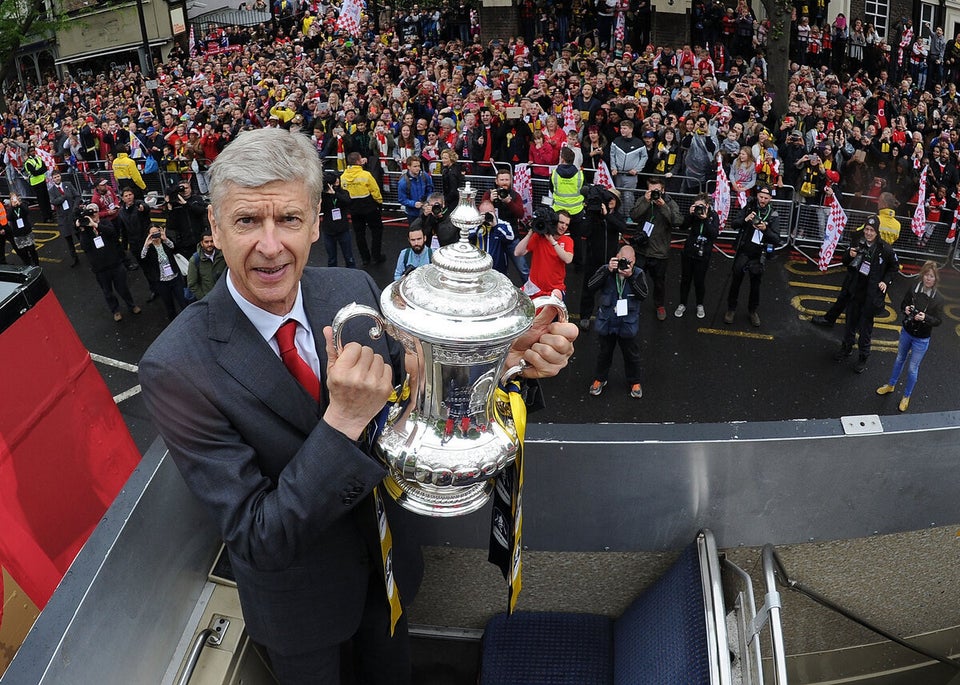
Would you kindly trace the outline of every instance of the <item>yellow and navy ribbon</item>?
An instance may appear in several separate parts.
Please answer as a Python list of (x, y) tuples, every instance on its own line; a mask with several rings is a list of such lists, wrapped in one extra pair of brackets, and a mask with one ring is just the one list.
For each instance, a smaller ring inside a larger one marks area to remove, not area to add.
[(494, 490), (490, 540), (488, 560), (500, 568), (508, 585), (508, 613), (513, 614), (522, 586), (522, 499), (523, 477), (523, 444), (526, 422), (526, 405), (520, 390), (519, 381), (511, 381), (495, 390), (495, 408), (494, 415), (499, 425), (518, 443), (515, 461), (497, 476)]

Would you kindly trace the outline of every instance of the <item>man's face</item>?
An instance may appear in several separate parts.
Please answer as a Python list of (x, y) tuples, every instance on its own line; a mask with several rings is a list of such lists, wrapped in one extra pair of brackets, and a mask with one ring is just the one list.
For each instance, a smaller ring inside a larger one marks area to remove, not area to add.
[(496, 177), (496, 186), (499, 188), (510, 189), (511, 185), (511, 177), (509, 173), (498, 173)]
[(560, 235), (565, 235), (568, 233), (570, 226), (570, 217), (563, 215), (558, 215), (558, 219), (557, 230)]
[(96, 191), (100, 194), (102, 195), (106, 195), (108, 191), (108, 185), (106, 184), (101, 184), (96, 187)]
[(760, 207), (766, 207), (771, 200), (771, 193), (764, 191), (757, 194), (758, 203)]
[(208, 235), (201, 238), (201, 248), (205, 254), (209, 255), (213, 253), (215, 249), (215, 244), (212, 235)]
[(217, 207), (210, 206), (208, 214), (215, 246), (222, 250), (233, 284), (247, 301), (278, 316), (286, 315), (294, 303), (303, 270), (307, 263), (311, 245), (319, 238), (319, 208), (311, 204), (308, 190), (304, 184), (276, 181), (254, 189), (229, 186)]
[(130, 206), (134, 203), (134, 193), (129, 190), (122, 192), (122, 199), (125, 205)]
[(420, 254), (425, 249), (425, 237), (422, 231), (410, 231), (408, 234), (408, 240), (411, 248), (416, 254)]

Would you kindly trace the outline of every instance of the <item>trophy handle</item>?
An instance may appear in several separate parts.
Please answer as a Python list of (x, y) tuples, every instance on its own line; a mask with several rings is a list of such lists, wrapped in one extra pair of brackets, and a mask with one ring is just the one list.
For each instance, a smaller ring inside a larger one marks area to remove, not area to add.
[[(557, 310), (556, 321), (563, 323), (568, 322), (568, 311), (562, 299), (551, 294), (538, 297), (532, 300), (536, 310), (538, 311), (545, 307), (551, 306)], [(504, 372), (500, 379), (500, 384), (504, 385), (516, 376), (520, 375), (529, 364), (525, 360), (521, 359), (519, 363), (508, 369)]]
[(380, 339), (387, 328), (387, 324), (379, 312), (370, 307), (353, 302), (341, 308), (335, 316), (332, 323), (333, 340), (338, 353), (343, 349), (341, 338), (343, 326), (351, 319), (361, 316), (367, 316), (374, 319), (375, 323), (370, 329), (368, 333), (371, 339), (376, 340)]

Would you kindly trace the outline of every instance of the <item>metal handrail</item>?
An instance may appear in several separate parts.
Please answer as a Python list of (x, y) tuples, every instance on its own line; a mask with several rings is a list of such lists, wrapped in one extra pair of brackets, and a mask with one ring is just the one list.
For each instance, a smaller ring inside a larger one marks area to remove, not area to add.
[(763, 607), (759, 613), (768, 612), (775, 679), (777, 685), (787, 685), (787, 676), (786, 653), (784, 642), (781, 615), (781, 602), (776, 579), (777, 571), (782, 569), (782, 565), (772, 545), (766, 544), (762, 551), (762, 566), (766, 589), (766, 594)]
[(738, 629), (738, 639), (740, 651), (741, 672), (744, 685), (763, 685), (762, 657), (760, 645), (759, 633), (749, 633), (750, 627), (755, 625), (757, 614), (752, 579), (749, 574), (724, 555), (722, 559), (723, 568), (737, 576), (743, 589), (738, 594), (736, 613)]
[(188, 685), (189, 682), (195, 670), (204, 647), (214, 632), (212, 628), (206, 628), (199, 633), (192, 644), (190, 653), (185, 664), (183, 674), (176, 685)]
[[(851, 611), (842, 607), (814, 590), (789, 577), (782, 562), (773, 545), (768, 544), (763, 547), (763, 561), (764, 573), (767, 580), (768, 590), (774, 582), (785, 588), (798, 592), (824, 607), (852, 621), (878, 635), (886, 639), (925, 657), (952, 667), (960, 672), (960, 662), (909, 642), (875, 625)], [(782, 633), (780, 638), (782, 647)]]

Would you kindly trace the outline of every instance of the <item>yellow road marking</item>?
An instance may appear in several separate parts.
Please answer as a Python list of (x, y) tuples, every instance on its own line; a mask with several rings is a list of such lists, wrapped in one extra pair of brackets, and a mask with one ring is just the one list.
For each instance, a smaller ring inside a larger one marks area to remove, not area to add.
[(799, 281), (789, 281), (788, 285), (792, 287), (826, 290), (834, 292), (840, 291), (842, 287), (825, 284), (812, 284)]
[(774, 336), (767, 334), (754, 333), (746, 331), (720, 329), (706, 328), (698, 328), (697, 333), (728, 336), (771, 341), (774, 340)]

